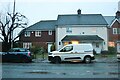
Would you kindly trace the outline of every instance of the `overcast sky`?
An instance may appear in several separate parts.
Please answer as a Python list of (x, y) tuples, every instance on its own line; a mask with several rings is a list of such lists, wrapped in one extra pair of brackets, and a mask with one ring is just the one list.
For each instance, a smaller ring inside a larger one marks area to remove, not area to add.
[[(82, 10), (82, 14), (102, 14), (104, 16), (115, 16), (116, 11), (118, 11), (118, 3), (120, 0), (16, 0), (16, 12), (19, 12), (27, 17), (29, 21), (27, 22), (29, 22), (28, 26), (29, 26), (33, 24), (42, 20), (57, 20), (57, 16), (59, 15), (66, 14), (77, 14), (77, 10), (80, 9)], [(13, 1), (15, 0), (0, 0), (0, 14), (4, 14), (3, 15), (7, 12), (6, 11), (12, 12), (13, 6)], [(17, 35), (20, 31), (21, 29), (14, 31), (14, 35)]]
[[(115, 16), (115, 13), (118, 9), (118, 4), (119, 0), (105, 0), (107, 1), (103, 0), (16, 0), (16, 12), (19, 12), (23, 14), (28, 18), (29, 22), (28, 26), (29, 25), (31, 25), (41, 20), (56, 20), (58, 15), (61, 14), (77, 14), (77, 10), (80, 9), (82, 10), (82, 14), (102, 14), (104, 16)], [(15, 0), (0, 0), (0, 11), (3, 12), (8, 11), (6, 10), (11, 10), (13, 5), (13, 1)]]

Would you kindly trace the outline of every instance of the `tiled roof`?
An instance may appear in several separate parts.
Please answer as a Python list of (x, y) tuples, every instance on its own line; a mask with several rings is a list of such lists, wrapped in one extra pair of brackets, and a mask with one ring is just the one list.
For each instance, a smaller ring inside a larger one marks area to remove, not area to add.
[(76, 14), (72, 15), (58, 15), (57, 24), (60, 25), (108, 25), (106, 21), (102, 15), (100, 14)]
[(58, 19), (56, 20), (47, 20), (38, 22), (32, 25), (25, 29), (26, 31), (41, 30), (54, 30), (55, 32), (55, 28), (56, 26), (54, 25), (108, 25), (106, 21), (102, 15), (100, 14), (73, 14), (71, 15), (58, 15)]
[(103, 41), (103, 39), (97, 35), (67, 35), (62, 39), (63, 43), (65, 41), (72, 41), (70, 40), (77, 41), (81, 41), (86, 40), (95, 41), (99, 41), (97, 40)]
[(110, 26), (115, 19), (115, 16), (104, 16), (104, 17), (108, 24)]
[(26, 30), (55, 30), (55, 28), (56, 20), (48, 20), (44, 21), (41, 21), (34, 24), (28, 27)]

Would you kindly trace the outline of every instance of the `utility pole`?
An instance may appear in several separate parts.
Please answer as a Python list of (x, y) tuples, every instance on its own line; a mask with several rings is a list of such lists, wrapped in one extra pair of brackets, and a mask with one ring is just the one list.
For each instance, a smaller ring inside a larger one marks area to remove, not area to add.
[[(11, 35), (11, 48), (13, 48), (13, 30), (12, 28)], [(15, 0), (14, 0), (13, 9), (13, 17), (15, 14), (15, 2), (16, 4)], [(14, 21), (12, 21), (12, 25), (13, 23), (14, 24)], [(14, 25), (13, 25), (13, 26), (14, 26)]]

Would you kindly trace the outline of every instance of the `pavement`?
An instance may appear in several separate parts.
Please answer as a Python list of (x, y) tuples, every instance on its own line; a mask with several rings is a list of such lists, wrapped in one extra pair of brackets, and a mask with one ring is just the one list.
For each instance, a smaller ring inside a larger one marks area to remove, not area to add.
[[(109, 63), (107, 62), (112, 63), (119, 61), (117, 59), (117, 57), (109, 57), (105, 56), (101, 56), (96, 58), (95, 57), (95, 61), (94, 59), (93, 62), (104, 63)], [(46, 59), (38, 58), (36, 59), (31, 60), (36, 63), (43, 62), (51, 62), (49, 61), (48, 61), (47, 57)]]

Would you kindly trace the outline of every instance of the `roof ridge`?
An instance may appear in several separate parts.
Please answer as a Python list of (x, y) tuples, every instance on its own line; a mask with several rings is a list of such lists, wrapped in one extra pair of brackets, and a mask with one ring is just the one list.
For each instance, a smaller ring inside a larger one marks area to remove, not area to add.
[(71, 16), (82, 15), (103, 15), (101, 14), (61, 14), (57, 16)]
[(102, 16), (105, 17), (116, 17), (114, 16)]
[(56, 20), (42, 20), (39, 22), (45, 22), (54, 21), (58, 21)]

